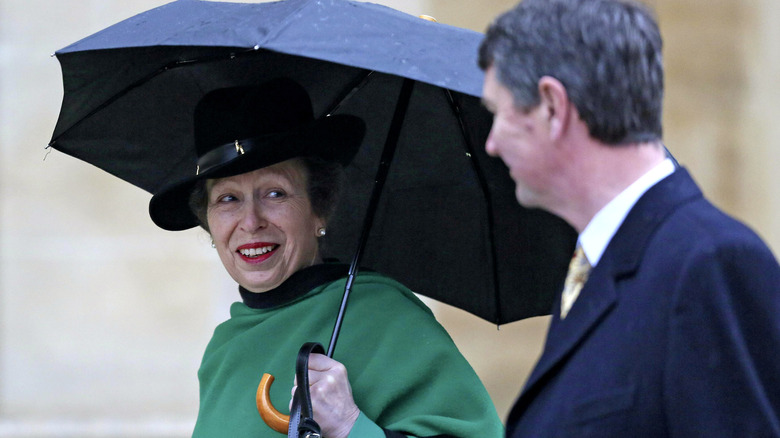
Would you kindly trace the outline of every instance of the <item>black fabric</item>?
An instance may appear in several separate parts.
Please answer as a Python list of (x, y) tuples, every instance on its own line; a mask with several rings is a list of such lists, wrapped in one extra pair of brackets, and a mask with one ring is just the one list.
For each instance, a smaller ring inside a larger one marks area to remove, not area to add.
[(307, 293), (316, 287), (347, 276), (349, 266), (345, 264), (333, 263), (324, 263), (305, 268), (294, 273), (284, 282), (276, 288), (263, 293), (254, 293), (239, 285), (239, 292), (243, 301), (248, 307), (258, 309), (266, 309), (276, 307), (287, 303)]

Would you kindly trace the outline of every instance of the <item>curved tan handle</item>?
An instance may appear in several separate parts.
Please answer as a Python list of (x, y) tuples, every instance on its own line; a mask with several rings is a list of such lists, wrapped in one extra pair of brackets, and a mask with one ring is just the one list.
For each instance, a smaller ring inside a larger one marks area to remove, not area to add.
[(429, 15), (420, 15), (417, 17), (430, 21), (437, 22), (437, 20), (433, 17)]
[(288, 433), (288, 428), (290, 419), (289, 415), (285, 415), (279, 412), (272, 404), (270, 400), (270, 388), (274, 380), (272, 375), (264, 373), (261, 379), (256, 395), (256, 402), (259, 414), (266, 424), (274, 430), (285, 435)]

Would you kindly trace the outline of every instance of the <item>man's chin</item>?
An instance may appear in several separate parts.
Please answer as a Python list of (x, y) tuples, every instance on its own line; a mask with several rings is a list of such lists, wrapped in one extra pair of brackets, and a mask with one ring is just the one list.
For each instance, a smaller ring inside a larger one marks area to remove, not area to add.
[(527, 191), (523, 190), (518, 187), (515, 192), (516, 199), (520, 205), (526, 208), (539, 208), (540, 206), (534, 197)]

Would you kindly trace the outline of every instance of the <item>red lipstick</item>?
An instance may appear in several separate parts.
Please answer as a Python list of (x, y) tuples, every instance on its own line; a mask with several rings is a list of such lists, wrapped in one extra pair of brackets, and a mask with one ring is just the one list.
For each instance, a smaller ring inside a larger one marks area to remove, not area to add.
[(279, 246), (279, 244), (267, 242), (255, 242), (253, 243), (246, 244), (237, 248), (236, 252), (245, 262), (254, 264), (263, 262), (273, 255)]

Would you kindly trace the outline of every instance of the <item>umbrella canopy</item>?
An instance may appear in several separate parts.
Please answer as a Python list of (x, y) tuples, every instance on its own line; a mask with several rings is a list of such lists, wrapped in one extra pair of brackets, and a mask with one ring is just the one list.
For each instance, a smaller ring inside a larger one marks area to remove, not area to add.
[[(560, 289), (577, 235), (563, 220), (543, 212), (520, 207), (514, 197), (514, 185), (502, 161), (485, 155), (484, 144), (492, 118), (480, 105), (482, 73), (475, 64), (480, 33), (420, 19), (380, 5), (344, 0), (290, 0), (258, 4), (180, 0), (130, 18), (55, 53), (63, 69), (64, 93), (62, 109), (49, 146), (92, 164), (151, 193), (196, 171), (192, 121), (195, 104), (207, 92), (220, 87), (256, 84), (278, 77), (289, 77), (308, 89), (317, 118), (335, 114), (354, 114), (365, 120), (368, 134), (347, 171), (347, 186), (323, 246), (323, 256), (348, 261), (355, 255), (369, 202), (375, 219), (364, 240), (362, 264), (395, 278), (419, 293), (463, 309), (497, 324), (549, 313), (554, 295)], [(380, 161), (388, 175), (380, 198), (371, 197)], [(393, 145), (395, 156), (388, 155), (385, 143)], [(400, 95), (408, 98), (408, 105), (398, 105)]]

